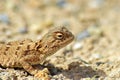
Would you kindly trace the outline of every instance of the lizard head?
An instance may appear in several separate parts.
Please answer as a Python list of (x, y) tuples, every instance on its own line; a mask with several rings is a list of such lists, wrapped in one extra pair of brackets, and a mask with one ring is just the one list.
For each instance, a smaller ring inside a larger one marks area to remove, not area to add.
[(51, 54), (56, 52), (57, 51), (61, 48), (66, 46), (67, 45), (71, 42), (73, 41), (74, 37), (74, 36), (67, 28), (63, 27), (55, 27), (57, 28), (50, 29), (48, 33), (45, 35), (41, 41), (43, 42), (42, 45), (43, 43), (43, 48), (46, 48), (44, 50), (46, 51), (44, 53), (50, 54), (51, 52)]

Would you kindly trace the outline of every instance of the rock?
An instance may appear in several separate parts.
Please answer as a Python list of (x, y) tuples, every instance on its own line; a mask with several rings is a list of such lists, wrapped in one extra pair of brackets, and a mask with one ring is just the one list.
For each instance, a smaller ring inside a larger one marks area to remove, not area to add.
[(22, 34), (24, 34), (28, 32), (28, 28), (26, 27), (20, 27), (19, 29), (19, 33)]
[(0, 14), (0, 21), (7, 24), (10, 22), (7, 14)]
[(76, 42), (73, 46), (73, 50), (78, 50), (83, 47), (83, 43), (81, 42)]

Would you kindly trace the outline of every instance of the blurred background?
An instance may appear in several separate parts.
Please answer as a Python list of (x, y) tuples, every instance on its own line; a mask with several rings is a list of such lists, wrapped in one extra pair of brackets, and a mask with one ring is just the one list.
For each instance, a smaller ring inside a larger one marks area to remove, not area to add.
[[(59, 70), (54, 68), (53, 69), (58, 71), (50, 71), (55, 75), (51, 75), (54, 77), (61, 80), (65, 80), (65, 79), (69, 80), (73, 79), (75, 80), (79, 80), (80, 78), (95, 77), (96, 77), (97, 74), (97, 78), (102, 77), (108, 76), (109, 77), (116, 77), (114, 78), (120, 77), (120, 74), (119, 63), (120, 58), (118, 57), (120, 52), (120, 0), (0, 0), (0, 43), (4, 43), (10, 41), (17, 40), (21, 40), (25, 38), (29, 38), (33, 40), (35, 40), (40, 39), (42, 35), (46, 33), (51, 27), (64, 26), (68, 28), (74, 34), (76, 38), (72, 44), (60, 52), (60, 57), (55, 57), (55, 55), (53, 60), (50, 59), (50, 63), (60, 68)], [(69, 71), (64, 71), (64, 68)], [(61, 74), (64, 74), (61, 79)], [(80, 65), (82, 65), (85, 67), (80, 67)]]
[(58, 26), (65, 26), (72, 30), (73, 33), (76, 34), (80, 33), (80, 32), (85, 30), (89, 28), (89, 27), (96, 28), (103, 27), (106, 29), (110, 28), (112, 27), (116, 29), (115, 27), (118, 26), (120, 20), (119, 16), (120, 10), (120, 1), (118, 0), (16, 0), (0, 0), (0, 37), (1, 35), (0, 41), (4, 41), (17, 38), (17, 39), (21, 38), (20, 34), (21, 36), (22, 34), (22, 38), (27, 35), (28, 36), (33, 37), (35, 37), (30, 35), (35, 35), (39, 36), (38, 34), (42, 33), (43, 32), (51, 27)]

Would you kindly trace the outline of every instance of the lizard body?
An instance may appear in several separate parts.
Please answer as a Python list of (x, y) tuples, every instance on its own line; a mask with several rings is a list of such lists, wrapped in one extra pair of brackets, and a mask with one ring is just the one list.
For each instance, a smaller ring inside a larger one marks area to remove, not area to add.
[(0, 47), (0, 65), (4, 67), (14, 67), (12, 68), (17, 67), (24, 68), (27, 72), (38, 77), (42, 78), (42, 80), (49, 80), (48, 74), (48, 70), (46, 68), (42, 70), (37, 69), (32, 66), (38, 64), (39, 64), (43, 62), (46, 58), (53, 54), (60, 49), (68, 44), (73, 41), (74, 37), (73, 34), (64, 27), (58, 27), (51, 29), (45, 36), (44, 35), (42, 39), (35, 42), (31, 40), (27, 39), (22, 41), (17, 41), (9, 42), (5, 44), (1, 44)]

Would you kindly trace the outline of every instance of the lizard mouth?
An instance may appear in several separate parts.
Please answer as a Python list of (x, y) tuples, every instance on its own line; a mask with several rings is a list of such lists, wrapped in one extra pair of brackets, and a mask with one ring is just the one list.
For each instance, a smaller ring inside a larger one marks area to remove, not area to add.
[(58, 46), (51, 47), (54, 48), (54, 50), (59, 49), (63, 47), (64, 47), (70, 43), (74, 40), (74, 37), (71, 33), (71, 36), (64, 41), (59, 44), (58, 45)]
[(72, 36), (67, 39), (66, 38), (66, 42), (65, 40), (61, 45), (63, 47), (67, 45), (73, 41), (74, 39), (74, 37), (71, 33)]

